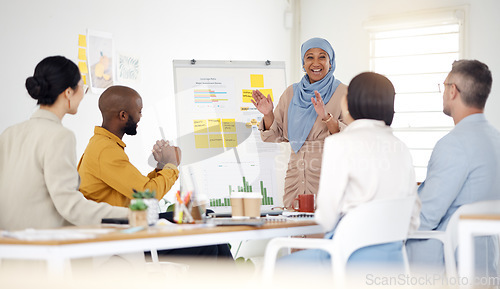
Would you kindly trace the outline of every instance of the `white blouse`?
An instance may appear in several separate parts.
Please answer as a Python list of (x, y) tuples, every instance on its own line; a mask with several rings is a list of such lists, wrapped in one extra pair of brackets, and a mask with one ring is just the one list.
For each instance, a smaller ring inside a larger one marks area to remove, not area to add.
[[(392, 130), (381, 121), (366, 119), (361, 119), (353, 122), (339, 134), (335, 134), (326, 138), (323, 156), (323, 164), (321, 172), (315, 217), (316, 221), (327, 231), (333, 230), (340, 217), (360, 204), (377, 199), (386, 199), (397, 198), (412, 195), (417, 195), (415, 174), (410, 153), (405, 144), (393, 135)], [(419, 226), (420, 221), (419, 216), (421, 204), (418, 195), (411, 219), (410, 231), (416, 230)]]

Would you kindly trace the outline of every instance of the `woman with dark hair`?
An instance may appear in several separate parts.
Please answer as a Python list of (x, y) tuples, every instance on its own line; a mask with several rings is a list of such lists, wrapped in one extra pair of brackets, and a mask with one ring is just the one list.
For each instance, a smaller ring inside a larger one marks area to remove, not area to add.
[(31, 228), (53, 228), (70, 224), (79, 225), (100, 223), (102, 218), (126, 218), (128, 208), (113, 207), (107, 204), (100, 204), (86, 200), (78, 190), (79, 178), (76, 168), (76, 140), (73, 132), (62, 126), (62, 118), (67, 114), (76, 114), (80, 103), (86, 91), (78, 67), (71, 61), (60, 55), (44, 58), (36, 67), (33, 76), (27, 78), (25, 85), (31, 97), (37, 100), (40, 107), (28, 121), (7, 128), (0, 136), (0, 226), (1, 230), (13, 230)]
[(292, 207), (293, 200), (300, 194), (317, 194), (318, 188), (324, 142), (325, 138), (340, 131), (345, 126), (340, 119), (340, 98), (346, 91), (346, 86), (334, 77), (335, 66), (335, 54), (333, 48), (327, 40), (320, 38), (311, 38), (301, 45), (302, 67), (305, 73), (300, 82), (291, 85), (284, 91), (275, 110), (270, 95), (266, 97), (258, 90), (253, 91), (253, 104), (264, 116), (259, 126), (262, 140), (266, 142), (289, 142), (292, 150), (286, 174), (283, 201), (284, 207)]
[[(353, 78), (348, 87), (347, 95), (343, 96), (341, 103), (343, 121), (348, 125), (341, 134), (336, 134), (327, 138), (325, 142), (323, 157), (323, 166), (320, 179), (317, 208), (314, 219), (328, 232), (324, 238), (332, 238), (337, 224), (341, 217), (360, 204), (378, 199), (388, 199), (416, 195), (416, 184), (414, 170), (410, 153), (406, 145), (393, 135), (392, 130), (389, 126), (393, 120), (395, 91), (391, 82), (384, 76), (370, 72), (360, 74)], [(403, 265), (401, 250), (403, 244), (396, 242), (387, 244), (372, 246), (358, 250), (350, 257), (350, 262), (362, 263), (367, 262), (377, 262), (393, 266)], [(304, 250), (291, 255), (289, 260), (309, 260), (326, 267), (330, 266), (330, 255), (323, 250)], [(419, 225), (420, 202), (417, 196), (412, 216), (410, 230), (416, 230)]]

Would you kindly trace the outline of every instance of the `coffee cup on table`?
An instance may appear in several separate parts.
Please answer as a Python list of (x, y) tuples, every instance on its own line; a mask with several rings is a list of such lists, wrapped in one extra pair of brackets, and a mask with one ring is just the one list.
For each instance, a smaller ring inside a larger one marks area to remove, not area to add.
[(260, 218), (260, 212), (262, 200), (262, 195), (259, 193), (244, 193), (244, 197), (243, 201), (244, 207), (244, 215), (245, 217), (256, 218)]
[[(313, 213), (315, 210), (315, 195), (313, 194), (301, 194), (296, 198), (295, 198), (292, 204), (292, 208), (297, 211), (302, 212), (308, 212)], [(298, 204), (298, 206), (295, 205)]]
[(244, 193), (232, 193), (230, 196), (231, 207), (232, 217), (235, 218), (244, 218), (244, 205), (243, 203)]

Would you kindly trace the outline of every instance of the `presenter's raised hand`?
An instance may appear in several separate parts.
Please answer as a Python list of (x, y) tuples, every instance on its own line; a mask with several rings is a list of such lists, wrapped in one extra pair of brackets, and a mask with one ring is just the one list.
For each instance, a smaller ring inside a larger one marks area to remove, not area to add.
[(270, 114), (273, 113), (273, 103), (270, 95), (267, 96), (267, 97), (258, 90), (253, 90), (252, 93), (252, 98), (251, 100), (254, 105), (257, 109), (260, 112), (265, 116)]
[(313, 103), (316, 113), (322, 118), (320, 119), (325, 119), (327, 116), (326, 110), (325, 109), (325, 105), (321, 96), (319, 92), (318, 91), (314, 91), (316, 97), (311, 97), (311, 102)]

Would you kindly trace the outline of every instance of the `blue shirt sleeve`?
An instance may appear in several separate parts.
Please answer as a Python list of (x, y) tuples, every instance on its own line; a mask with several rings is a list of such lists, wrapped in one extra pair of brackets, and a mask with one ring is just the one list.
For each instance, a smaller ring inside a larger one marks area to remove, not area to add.
[(422, 205), (420, 217), (421, 217), (421, 224), (419, 230), (431, 230), (440, 229), (441, 222), (446, 222), (452, 213), (449, 209), (455, 199), (460, 191), (467, 177), (467, 157), (463, 147), (460, 142), (452, 135), (448, 134), (439, 141), (436, 145), (429, 161), (426, 180), (421, 185), (418, 190)]

